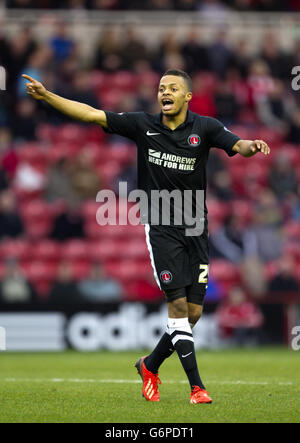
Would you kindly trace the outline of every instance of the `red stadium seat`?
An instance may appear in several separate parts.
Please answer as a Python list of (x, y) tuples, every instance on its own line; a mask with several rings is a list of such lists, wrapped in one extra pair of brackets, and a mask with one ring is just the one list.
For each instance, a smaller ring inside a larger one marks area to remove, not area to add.
[(111, 240), (105, 240), (101, 241), (89, 243), (89, 256), (92, 262), (106, 262), (115, 260), (120, 258), (121, 250), (122, 246), (124, 249), (124, 242), (120, 242)]
[(72, 267), (74, 276), (74, 278), (76, 281), (81, 280), (86, 278), (90, 275), (90, 271), (91, 267), (89, 262), (80, 261), (76, 261), (72, 263)]
[(213, 260), (210, 266), (210, 276), (217, 280), (219, 282), (228, 282), (232, 284), (236, 284), (240, 283), (240, 274), (238, 265), (234, 264), (231, 263), (225, 260), (219, 259), (215, 260)]
[(31, 262), (22, 262), (21, 266), (27, 277), (30, 281), (35, 282), (40, 282), (45, 281), (50, 282), (54, 280), (56, 276), (57, 270), (57, 265), (51, 262), (29, 261)]
[(136, 91), (137, 87), (137, 80), (136, 75), (131, 72), (127, 71), (119, 71), (110, 76), (109, 82), (110, 84), (111, 89), (119, 89), (120, 91), (127, 92), (132, 92)]
[(222, 201), (211, 199), (207, 199), (208, 219), (215, 223), (222, 223), (227, 215), (228, 215), (230, 211), (230, 207), (229, 204), (221, 202)]
[(300, 223), (297, 221), (292, 221), (288, 223), (287, 223), (284, 228), (284, 233), (287, 239), (290, 240), (300, 240)]
[(85, 143), (87, 130), (86, 129), (86, 128), (78, 124), (75, 123), (72, 123), (63, 125), (57, 127), (56, 136), (55, 142), (64, 143), (71, 143), (76, 145), (80, 145)]
[(141, 239), (142, 240), (134, 240), (127, 242), (126, 247), (121, 251), (121, 255), (129, 259), (136, 259), (145, 260), (149, 259), (149, 252), (146, 243), (146, 241)]
[(58, 263), (61, 259), (61, 245), (57, 242), (50, 240), (46, 239), (42, 239), (42, 240), (37, 242), (34, 246), (31, 253), (33, 257), (34, 260), (37, 261), (44, 262), (42, 261)]
[(20, 207), (21, 209), (22, 218), (23, 218), (25, 222), (40, 221), (52, 217), (52, 212), (50, 206), (42, 200), (33, 200), (27, 203), (26, 203)]
[(242, 217), (244, 219), (245, 223), (249, 223), (252, 219), (253, 215), (253, 207), (251, 206), (251, 202), (246, 200), (235, 200), (230, 204), (231, 208), (230, 213), (234, 215), (238, 215)]
[(7, 239), (0, 243), (0, 259), (4, 260), (7, 258), (14, 258), (18, 260), (27, 260), (31, 256), (32, 250), (32, 245), (27, 240), (19, 239), (13, 239), (9, 240)]
[(63, 243), (62, 247), (61, 248), (61, 258), (64, 260), (68, 260), (73, 262), (78, 261), (84, 262), (89, 260), (89, 247), (88, 243), (84, 240), (80, 240), (75, 239), (77, 240), (71, 240)]
[(48, 218), (44, 218), (46, 219), (37, 220), (33, 220), (28, 223), (27, 224), (25, 228), (27, 236), (32, 240), (39, 240), (45, 238), (46, 238), (50, 235), (52, 227), (52, 222), (53, 221)]

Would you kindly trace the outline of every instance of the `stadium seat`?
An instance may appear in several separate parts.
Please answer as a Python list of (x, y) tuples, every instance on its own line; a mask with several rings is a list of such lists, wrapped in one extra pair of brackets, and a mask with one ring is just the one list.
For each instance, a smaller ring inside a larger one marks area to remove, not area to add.
[(221, 201), (213, 199), (207, 199), (208, 218), (210, 222), (217, 223), (222, 223), (227, 215), (229, 214), (230, 208), (229, 204), (221, 202)]
[(89, 260), (89, 246), (88, 244), (85, 240), (75, 239), (63, 243), (61, 246), (61, 257), (63, 260), (67, 260), (72, 262), (79, 261), (84, 262)]
[(34, 248), (32, 248), (31, 254), (34, 260), (38, 262), (42, 262), (45, 261), (49, 262), (58, 263), (61, 259), (61, 250), (63, 249), (60, 244), (60, 243), (50, 240), (46, 239), (43, 239), (34, 244)]
[(22, 144), (22, 147), (18, 151), (18, 155), (19, 163), (25, 163), (30, 165), (36, 169), (40, 171), (45, 171), (47, 164), (47, 152), (43, 149), (41, 144), (33, 142), (31, 143)]
[(57, 266), (55, 263), (43, 261), (44, 262), (32, 260), (34, 261), (22, 262), (21, 266), (24, 272), (28, 279), (32, 282), (40, 282), (44, 281), (51, 282), (55, 279), (57, 271)]
[(231, 214), (235, 215), (236, 214), (240, 216), (244, 219), (245, 223), (249, 223), (252, 219), (253, 215), (253, 207), (251, 206), (251, 202), (246, 200), (233, 200), (231, 204)]
[(106, 239), (107, 240), (103, 240), (96, 242), (89, 242), (89, 256), (91, 261), (104, 263), (109, 261), (113, 261), (119, 259), (122, 252), (121, 249), (122, 247), (124, 250), (125, 243), (123, 242), (114, 241)]
[(224, 283), (226, 282), (231, 284), (231, 285), (240, 283), (240, 274), (238, 265), (229, 262), (225, 260), (219, 259), (215, 259), (217, 260), (213, 260), (210, 266), (210, 274), (213, 278), (219, 282)]
[(286, 237), (287, 240), (300, 240), (300, 225), (299, 221), (291, 221), (284, 226), (284, 233)]
[(115, 90), (118, 89), (123, 92), (132, 92), (136, 91), (137, 87), (137, 79), (135, 74), (131, 72), (127, 71), (119, 71), (110, 76), (109, 80), (110, 86), (110, 88)]
[(74, 261), (76, 262), (72, 262), (72, 266), (74, 277), (75, 280), (78, 281), (88, 277), (90, 274), (90, 272), (91, 266), (89, 262), (81, 261)]
[(86, 139), (86, 135), (87, 131), (85, 127), (79, 124), (73, 123), (68, 123), (70, 124), (61, 125), (57, 127), (56, 136), (55, 142), (66, 143), (71, 143), (77, 145), (83, 145)]
[(4, 260), (8, 258), (14, 258), (18, 260), (27, 260), (30, 256), (32, 251), (32, 247), (31, 243), (26, 240), (22, 239), (6, 239), (0, 243), (0, 259)]

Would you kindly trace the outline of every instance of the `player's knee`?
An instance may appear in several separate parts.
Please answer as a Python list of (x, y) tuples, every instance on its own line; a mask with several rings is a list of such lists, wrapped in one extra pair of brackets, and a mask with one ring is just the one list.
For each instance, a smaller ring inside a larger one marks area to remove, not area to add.
[(174, 318), (179, 318), (188, 317), (188, 306), (184, 290), (182, 289), (177, 289), (173, 290), (169, 290), (165, 291), (165, 295), (167, 299), (168, 303), (168, 309), (169, 317)]
[(189, 323), (193, 325), (194, 325), (198, 322), (201, 317), (203, 310), (203, 306), (199, 305), (195, 305), (191, 306), (189, 304), (189, 309), (188, 313)]
[(201, 317), (202, 313), (198, 313), (200, 314), (189, 314), (188, 319), (189, 319), (189, 323), (192, 325), (194, 325), (198, 322)]

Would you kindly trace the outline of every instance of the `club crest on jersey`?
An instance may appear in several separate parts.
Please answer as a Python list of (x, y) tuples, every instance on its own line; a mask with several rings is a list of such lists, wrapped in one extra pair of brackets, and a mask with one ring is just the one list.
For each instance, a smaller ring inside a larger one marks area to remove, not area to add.
[(173, 277), (170, 271), (162, 271), (160, 275), (161, 280), (166, 284), (170, 283), (172, 281)]
[(195, 147), (199, 146), (201, 142), (201, 138), (196, 134), (193, 134), (188, 137), (188, 141), (189, 145)]

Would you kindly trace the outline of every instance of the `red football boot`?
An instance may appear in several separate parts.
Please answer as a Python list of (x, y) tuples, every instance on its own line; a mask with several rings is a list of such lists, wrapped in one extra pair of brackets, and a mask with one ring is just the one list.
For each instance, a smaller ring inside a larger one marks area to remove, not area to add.
[(139, 359), (135, 365), (138, 373), (141, 377), (143, 382), (143, 395), (147, 401), (151, 401), (158, 402), (159, 400), (159, 395), (158, 384), (162, 384), (157, 374), (154, 374), (147, 369), (144, 363), (146, 356)]
[(212, 399), (210, 398), (208, 394), (209, 394), (206, 390), (202, 389), (198, 386), (194, 386), (194, 388), (192, 392), (191, 391), (190, 402), (191, 404), (210, 403), (212, 403)]

